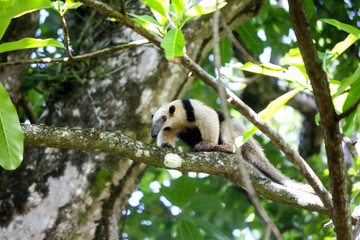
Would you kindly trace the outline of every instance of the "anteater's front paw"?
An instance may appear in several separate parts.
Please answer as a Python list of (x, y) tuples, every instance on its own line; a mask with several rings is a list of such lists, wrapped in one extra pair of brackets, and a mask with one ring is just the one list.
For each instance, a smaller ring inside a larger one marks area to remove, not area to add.
[(213, 151), (214, 147), (214, 145), (210, 143), (201, 142), (197, 144), (196, 144), (193, 149), (194, 152), (205, 151)]
[(174, 149), (174, 148), (171, 144), (164, 142), (166, 143), (162, 143), (161, 146), (161, 147), (166, 148)]

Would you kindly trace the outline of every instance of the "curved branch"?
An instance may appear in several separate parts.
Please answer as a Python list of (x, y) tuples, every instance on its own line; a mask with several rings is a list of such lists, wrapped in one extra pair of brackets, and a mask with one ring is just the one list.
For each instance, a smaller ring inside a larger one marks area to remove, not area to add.
[(0, 69), (6, 67), (19, 65), (28, 64), (39, 64), (43, 63), (43, 64), (55, 62), (70, 62), (81, 61), (92, 58), (107, 54), (108, 54), (121, 50), (138, 46), (151, 43), (146, 39), (142, 39), (136, 41), (130, 42), (126, 44), (117, 45), (90, 53), (76, 56), (61, 58), (47, 58), (39, 59), (23, 60), (12, 62), (10, 62), (0, 63)]
[[(328, 208), (332, 208), (332, 204), (331, 197), (325, 187), (317, 176), (314, 172), (306, 162), (281, 136), (281, 135), (274, 130), (268, 125), (249, 107), (234, 93), (230, 89), (226, 88), (226, 93), (228, 98), (228, 102), (247, 119), (252, 123), (275, 143), (288, 158), (300, 171), (319, 196), (323, 202)], [(182, 64), (193, 72), (198, 77), (214, 90), (217, 91), (217, 83), (215, 79), (209, 74), (189, 58), (186, 54), (183, 58)]]
[[(157, 167), (176, 169), (183, 172), (202, 172), (220, 176), (239, 186), (243, 186), (239, 172), (237, 161), (235, 155), (216, 152), (186, 153), (178, 150), (174, 151), (161, 148), (138, 141), (126, 136), (119, 131), (111, 132), (102, 132), (95, 128), (89, 129), (72, 129), (39, 125), (21, 124), (25, 135), (25, 145), (78, 150), (96, 152), (114, 153), (144, 163)], [(258, 194), (270, 200), (295, 207), (330, 215), (331, 211), (325, 207), (319, 198), (315, 195), (298, 190), (290, 189), (276, 183), (261, 175), (251, 166), (245, 161), (245, 166), (249, 174), (253, 187)], [(170, 167), (164, 160), (169, 153), (174, 153), (182, 158), (178, 167)]]

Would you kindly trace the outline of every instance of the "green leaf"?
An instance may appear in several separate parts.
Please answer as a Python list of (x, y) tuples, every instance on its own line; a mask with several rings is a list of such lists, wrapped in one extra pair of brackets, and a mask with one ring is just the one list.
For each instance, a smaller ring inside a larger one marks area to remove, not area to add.
[(168, 14), (169, 10), (169, 6), (170, 2), (169, 0), (156, 0), (159, 1), (164, 8), (165, 10), (165, 15), (164, 15), (161, 13), (160, 13), (153, 8), (151, 8), (151, 10), (153, 13), (157, 21), (163, 26), (165, 25), (166, 21), (166, 20), (170, 18)]
[(340, 55), (356, 41), (359, 39), (354, 35), (353, 34), (349, 34), (345, 40), (338, 43), (335, 46), (330, 52), (330, 53), (336, 55), (330, 60), (332, 61), (334, 60)]
[(336, 20), (332, 19), (321, 19), (322, 21), (334, 26), (340, 29), (349, 33), (349, 34), (353, 34), (355, 37), (359, 39), (360, 37), (360, 30), (348, 24), (342, 23)]
[(75, 9), (81, 6), (83, 4), (80, 2), (76, 2), (73, 0), (66, 0), (65, 4), (61, 7), (61, 15), (63, 16), (66, 12), (67, 10), (71, 9)]
[(172, 180), (171, 187), (169, 188), (161, 188), (161, 193), (173, 204), (181, 208), (185, 206), (195, 194), (197, 189), (197, 183), (195, 179), (183, 176), (173, 181)]
[(232, 42), (228, 39), (230, 38), (224, 37), (219, 43), (221, 58), (221, 64), (224, 65), (230, 61), (233, 56), (233, 47)]
[(27, 13), (33, 12), (41, 9), (48, 8), (52, 7), (52, 2), (49, 0), (18, 0), (14, 1), (0, 1), (0, 39), (2, 38), (12, 18), (20, 17), (21, 16)]
[(53, 46), (57, 47), (64, 48), (64, 45), (62, 43), (58, 42), (54, 39), (44, 39), (46, 40), (31, 38), (25, 38), (14, 42), (10, 42), (4, 43), (0, 45), (0, 53), (5, 52), (23, 49), (31, 48), (44, 47), (49, 46)]
[(22, 161), (23, 157), (23, 145), (24, 135), (22, 131), (17, 113), (15, 107), (12, 103), (9, 96), (1, 83), (0, 84), (0, 164), (4, 169), (9, 170), (14, 170), (19, 166)]
[(243, 65), (242, 65), (238, 63), (234, 64), (234, 67), (246, 71), (260, 74), (279, 78), (295, 82), (302, 86), (306, 86), (307, 84), (307, 80), (298, 68), (294, 66), (290, 67), (287, 69), (280, 66), (268, 63), (268, 64), (259, 65), (249, 62), (248, 62)]
[(348, 77), (343, 79), (340, 83), (340, 85), (337, 90), (333, 97), (334, 98), (335, 98), (341, 94), (346, 90), (346, 88), (350, 86), (357, 81), (360, 81), (360, 68), (358, 68), (355, 72), (355, 73)]
[(297, 67), (305, 78), (308, 79), (308, 77), (303, 60), (300, 52), (299, 48), (293, 48), (295, 49), (290, 49), (285, 55), (285, 56), (281, 58), (281, 65), (291, 65)]
[(140, 1), (147, 5), (148, 5), (152, 11), (157, 21), (162, 25), (164, 25), (166, 21), (166, 19), (169, 19), (168, 12), (167, 14), (169, 7), (169, 0), (142, 0)]
[[(345, 101), (343, 105), (343, 111), (346, 111), (350, 106), (354, 104), (354, 102), (358, 100), (360, 97), (360, 81), (356, 81), (356, 82), (352, 84), (348, 94)], [(351, 137), (356, 128), (356, 124), (354, 124), (354, 121), (356, 121), (359, 119), (356, 119), (356, 111), (353, 111), (352, 113), (345, 118), (345, 125), (343, 128), (343, 132), (344, 132), (346, 136)]]
[[(269, 103), (269, 105), (263, 110), (258, 114), (265, 122), (269, 120), (279, 109), (283, 105), (300, 91), (304, 90), (304, 88), (297, 88), (281, 96)], [(254, 125), (250, 130), (246, 131), (243, 136), (243, 142), (239, 145), (241, 145), (246, 142), (249, 138), (257, 132), (258, 128)]]
[(172, 3), (175, 9), (177, 15), (179, 16), (184, 9), (186, 5), (188, 2), (188, 0), (172, 0)]
[(313, 1), (314, 0), (306, 0), (304, 1), (305, 5), (305, 9), (307, 14), (308, 19), (311, 19), (313, 16), (315, 12), (315, 7)]
[(264, 44), (262, 40), (258, 37), (257, 32), (257, 30), (255, 24), (251, 21), (247, 21), (236, 28), (235, 31), (239, 34), (241, 38), (245, 43), (248, 48), (257, 55), (259, 55), (263, 52), (264, 48)]
[(160, 35), (161, 36), (163, 35), (162, 28), (160, 24), (153, 18), (147, 15), (143, 15), (141, 16), (134, 14), (129, 13), (129, 15), (135, 18), (134, 20), (139, 23), (145, 28)]
[[(191, 8), (187, 11), (186, 12), (185, 16), (190, 17), (194, 17), (203, 15), (211, 13), (215, 11), (216, 10), (215, 5), (214, 5), (210, 7), (199, 6), (195, 6)], [(226, 5), (227, 3), (225, 2), (223, 2), (219, 4), (218, 7), (220, 9)]]
[(195, 223), (208, 233), (208, 234), (213, 236), (214, 239), (221, 240), (229, 240), (233, 239), (232, 236), (227, 236), (224, 232), (223, 234), (222, 230), (215, 225), (209, 222), (202, 220), (199, 218), (194, 218)]
[(177, 57), (183, 56), (184, 54), (184, 50), (185, 40), (183, 35), (180, 29), (176, 28), (174, 28), (167, 33), (163, 39), (161, 43), (161, 47), (164, 49), (165, 53), (167, 59), (174, 59)]
[(190, 202), (188, 208), (197, 212), (198, 212), (219, 211), (223, 207), (221, 202), (220, 199), (213, 196), (203, 195), (196, 195)]
[(202, 236), (199, 228), (193, 223), (187, 220), (182, 219), (177, 226), (177, 239), (182, 240), (199, 240), (203, 239), (203, 236)]

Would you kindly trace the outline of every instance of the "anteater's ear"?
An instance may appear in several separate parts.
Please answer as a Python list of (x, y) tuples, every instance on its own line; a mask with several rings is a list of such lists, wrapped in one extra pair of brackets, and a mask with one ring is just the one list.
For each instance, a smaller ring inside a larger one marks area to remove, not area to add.
[(151, 114), (151, 118), (153, 119), (154, 115), (155, 114)]
[(169, 107), (169, 111), (170, 115), (173, 115), (175, 111), (176, 107), (173, 105)]

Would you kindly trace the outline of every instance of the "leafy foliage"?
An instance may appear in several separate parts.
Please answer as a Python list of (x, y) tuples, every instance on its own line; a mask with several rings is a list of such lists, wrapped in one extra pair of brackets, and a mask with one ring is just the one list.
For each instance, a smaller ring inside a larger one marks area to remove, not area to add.
[[(119, 223), (119, 230), (125, 224), (123, 239), (244, 239), (249, 238), (262, 239), (266, 230), (251, 206), (244, 190), (230, 184), (217, 177), (191, 173), (180, 177), (175, 173), (149, 167), (139, 186), (139, 190), (143, 195), (138, 204), (132, 204)], [(283, 7), (267, 3), (259, 15), (250, 21), (236, 28), (235, 32), (245, 46), (257, 57), (263, 52), (265, 47), (271, 47), (271, 57), (282, 56), (280, 65), (246, 63), (240, 66), (233, 50), (233, 45), (227, 37), (220, 42), (222, 63), (234, 76), (245, 77), (244, 71), (280, 78), (283, 85), (292, 90), (277, 100), (262, 112), (266, 118), (276, 116), (268, 121), (296, 147), (298, 138), (298, 120), (293, 115), (280, 124), (276, 117), (289, 111), (284, 104), (302, 87), (307, 94), (311, 94), (311, 89), (302, 59), (293, 37), (288, 10)], [(349, 108), (360, 96), (360, 75), (358, 58), (359, 30), (356, 24), (360, 17), (358, 13), (359, 1), (326, 1), (326, 7), (319, 1), (305, 0), (306, 10), (309, 16), (315, 43), (331, 81), (332, 93), (336, 110), (340, 113)], [(193, 1), (183, 0), (142, 0), (150, 8), (152, 15), (128, 14), (147, 29), (154, 32), (163, 38), (162, 46), (168, 59), (173, 59), (184, 54), (185, 42), (182, 32), (184, 25), (194, 17), (214, 12), (214, 1), (197, 1), (198, 5), (193, 5)], [(49, 9), (50, 15), (41, 26), (41, 38), (54, 38), (47, 42), (40, 39), (31, 39), (31, 43), (21, 44), (24, 39), (14, 43), (15, 48), (9, 48), (6, 42), (0, 48), (11, 50), (53, 45), (62, 48), (62, 44), (53, 40), (58, 38), (59, 19), (70, 9), (76, 8), (81, 5), (71, 0), (53, 2), (49, 0), (19, 1), (0, 1), (0, 38), (3, 35), (11, 19), (27, 13), (41, 9)], [(326, 216), (284, 206), (262, 199), (262, 204), (283, 234), (284, 239), (328, 239), (335, 236), (333, 229), (324, 229), (323, 225), (329, 220)], [(26, 93), (31, 102), (37, 107), (36, 112), (40, 116), (42, 104), (46, 104), (47, 92), (67, 90), (64, 86), (69, 81), (81, 83), (81, 78), (74, 69), (64, 71), (64, 64), (48, 64), (29, 69), (29, 74), (22, 77), (26, 82)], [(22, 151), (22, 136), (15, 110), (4, 90), (0, 89), (2, 105), (0, 103), (0, 141), (6, 147), (1, 147), (0, 164), (7, 169), (14, 169), (20, 164)], [(273, 143), (255, 134), (255, 138), (261, 143), (267, 156), (275, 166), (295, 180), (299, 177), (297, 170), (289, 164)], [(211, 106), (217, 107), (218, 96), (208, 87), (197, 80), (185, 97), (203, 99)], [(360, 159), (358, 156), (349, 170), (349, 181), (351, 192), (352, 208), (360, 202), (360, 194), (359, 175)], [(360, 126), (360, 106), (340, 122), (344, 134), (351, 137)], [(328, 174), (322, 155), (311, 156), (307, 161), (319, 176), (324, 183), (328, 185)], [(109, 170), (104, 168), (94, 177), (95, 184), (91, 191), (95, 196), (112, 175)], [(45, 48), (43, 52), (36, 50), (37, 57), (46, 57), (64, 53), (63, 49), (58, 49), (52, 54)], [(215, 76), (211, 53), (202, 66), (209, 72)], [(246, 83), (235, 83), (228, 81), (227, 84), (240, 94)], [(219, 9), (227, 3), (220, 1)], [(100, 78), (108, 73), (100, 72)], [(17, 4), (14, 9), (11, 4)], [(335, 15), (337, 20), (331, 19)], [(8, 136), (14, 133), (13, 137)]]
[[(140, 0), (145, 4), (149, 6), (155, 18), (155, 19), (147, 15), (139, 16), (135, 14), (131, 14), (143, 27), (158, 34), (163, 37), (161, 47), (164, 49), (166, 58), (171, 60), (184, 55), (185, 40), (181, 31), (182, 28), (186, 22), (192, 18), (214, 12), (216, 9), (216, 2), (202, 0), (196, 5), (187, 0), (180, 0), (172, 1), (171, 5), (169, 0)], [(227, 2), (219, 1), (218, 7), (219, 9), (225, 6)]]
[(16, 110), (14, 106), (11, 101), (9, 96), (1, 83), (0, 84), (0, 122), (0, 164), (4, 169), (9, 170), (13, 170), (17, 168), (20, 164), (22, 160), (23, 156), (23, 143), (24, 135), (22, 131)]

